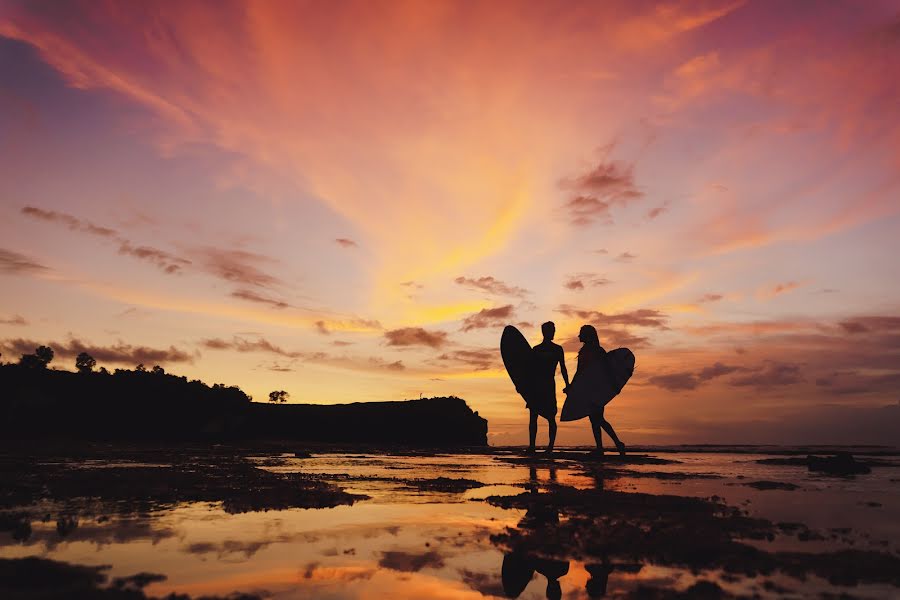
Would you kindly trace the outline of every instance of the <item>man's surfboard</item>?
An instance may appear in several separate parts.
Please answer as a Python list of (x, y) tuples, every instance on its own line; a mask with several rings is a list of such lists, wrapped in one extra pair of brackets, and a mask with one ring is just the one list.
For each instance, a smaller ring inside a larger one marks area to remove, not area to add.
[(608, 404), (621, 390), (633, 374), (635, 363), (634, 353), (627, 348), (619, 348), (606, 353), (615, 381), (610, 383), (608, 373), (599, 364), (593, 367), (598, 370), (590, 377), (580, 378), (569, 387), (569, 391), (560, 416), (560, 421), (573, 421), (586, 417), (595, 410)]
[(515, 387), (527, 404), (530, 404), (529, 399), (535, 391), (536, 358), (529, 343), (521, 332), (515, 326), (509, 325), (504, 328), (501, 338), (500, 347), (502, 359), (507, 372)]

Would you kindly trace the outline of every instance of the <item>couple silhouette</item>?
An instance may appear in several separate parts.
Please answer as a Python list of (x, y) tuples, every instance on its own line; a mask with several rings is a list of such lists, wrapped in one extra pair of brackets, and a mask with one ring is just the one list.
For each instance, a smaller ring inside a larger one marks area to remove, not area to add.
[[(549, 435), (548, 454), (553, 452), (557, 431), (556, 417), (558, 410), (557, 404), (555, 375), (558, 367), (565, 383), (564, 391), (567, 395), (567, 404), (579, 405), (579, 409), (570, 412), (588, 417), (596, 445), (595, 453), (603, 455), (602, 430), (607, 432), (621, 455), (625, 456), (625, 447), (604, 415), (605, 404), (620, 391), (624, 383), (614, 370), (608, 354), (600, 344), (596, 329), (590, 325), (582, 325), (577, 339), (583, 343), (578, 355), (576, 372), (570, 383), (566, 366), (563, 347), (553, 342), (557, 328), (551, 320), (541, 325), (543, 340), (532, 349), (535, 359), (535, 372), (532, 376), (534, 385), (526, 401), (530, 413), (528, 454), (535, 453), (539, 415), (548, 421)], [(563, 420), (568, 420), (564, 407)]]
[[(505, 596), (516, 599), (526, 588), (536, 573), (546, 577), (546, 597), (550, 600), (561, 600), (563, 595), (559, 579), (569, 573), (569, 561), (552, 559), (518, 552), (509, 552), (504, 555), (501, 571), (501, 580)], [(589, 598), (603, 598), (607, 593), (609, 576), (617, 568), (605, 560), (604, 562), (584, 565), (589, 577), (585, 584), (585, 590)], [(640, 571), (640, 565), (624, 565), (621, 569), (633, 572)]]

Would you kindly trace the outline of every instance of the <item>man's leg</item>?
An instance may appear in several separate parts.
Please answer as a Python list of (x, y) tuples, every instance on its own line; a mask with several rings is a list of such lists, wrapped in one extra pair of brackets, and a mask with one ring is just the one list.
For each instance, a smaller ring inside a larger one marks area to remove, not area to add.
[(535, 410), (530, 410), (529, 431), (529, 446), (528, 451), (533, 452), (535, 449), (537, 429), (537, 421), (538, 415)]
[(554, 416), (548, 419), (549, 433), (549, 439), (548, 452), (552, 452), (553, 448), (554, 448), (557, 431), (557, 424)]

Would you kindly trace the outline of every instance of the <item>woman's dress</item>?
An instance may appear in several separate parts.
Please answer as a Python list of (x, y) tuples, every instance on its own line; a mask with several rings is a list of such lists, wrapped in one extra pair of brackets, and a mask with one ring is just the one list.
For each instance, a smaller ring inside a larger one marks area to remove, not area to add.
[(602, 408), (621, 390), (628, 378), (617, 376), (608, 354), (601, 347), (599, 351), (583, 350), (579, 353), (576, 373), (567, 391), (567, 398), (564, 404), (560, 418), (561, 421), (573, 421), (586, 417)]

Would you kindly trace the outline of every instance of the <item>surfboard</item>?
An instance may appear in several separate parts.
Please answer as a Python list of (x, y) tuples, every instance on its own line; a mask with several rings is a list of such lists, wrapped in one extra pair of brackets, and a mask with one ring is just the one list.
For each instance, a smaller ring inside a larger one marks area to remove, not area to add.
[(523, 398), (528, 405), (531, 396), (535, 390), (534, 375), (536, 371), (536, 358), (529, 343), (521, 332), (515, 326), (509, 325), (504, 328), (501, 336), (500, 349), (503, 362), (509, 376), (517, 391)]
[(619, 348), (606, 353), (615, 379), (611, 383), (605, 369), (599, 369), (583, 378), (580, 374), (577, 380), (570, 387), (560, 415), (560, 421), (574, 421), (588, 416), (592, 411), (609, 403), (614, 397), (618, 395), (633, 373), (635, 365), (635, 356), (629, 348)]

